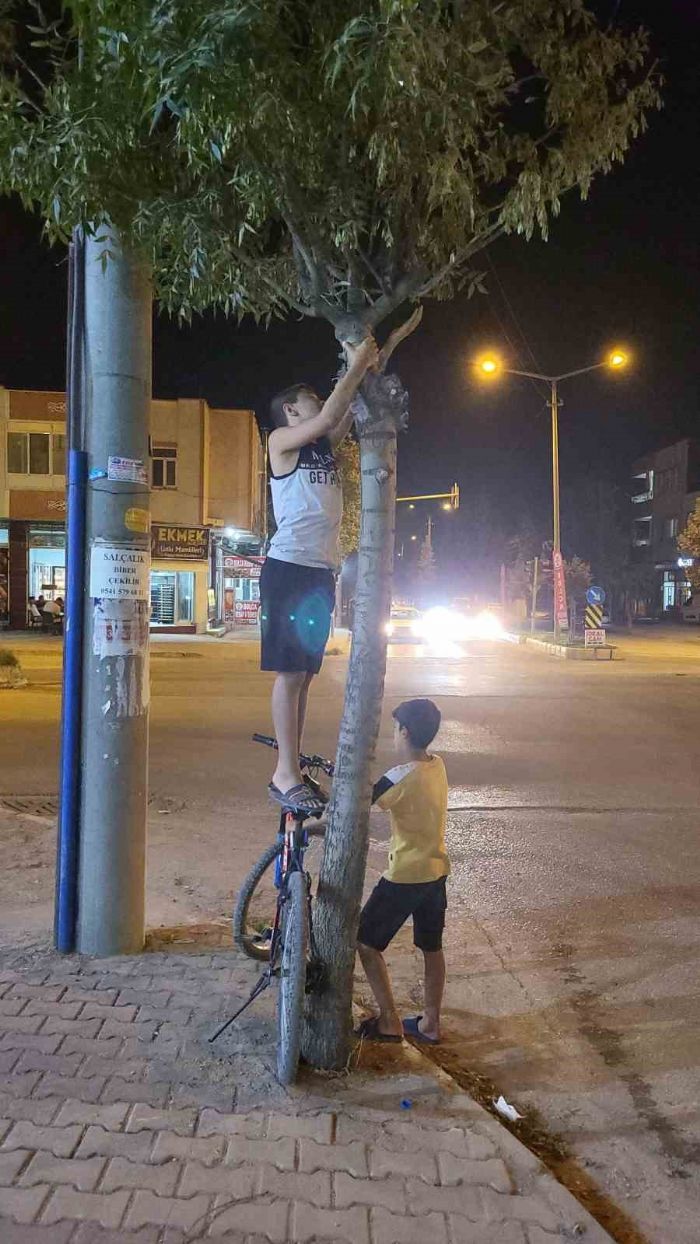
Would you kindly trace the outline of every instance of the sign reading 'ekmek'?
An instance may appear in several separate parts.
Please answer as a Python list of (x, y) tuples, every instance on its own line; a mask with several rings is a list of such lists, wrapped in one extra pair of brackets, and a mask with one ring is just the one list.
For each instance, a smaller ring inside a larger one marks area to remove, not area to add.
[(207, 560), (209, 551), (209, 529), (205, 527), (186, 527), (162, 524), (153, 524), (151, 530), (151, 554), (153, 558), (173, 560)]

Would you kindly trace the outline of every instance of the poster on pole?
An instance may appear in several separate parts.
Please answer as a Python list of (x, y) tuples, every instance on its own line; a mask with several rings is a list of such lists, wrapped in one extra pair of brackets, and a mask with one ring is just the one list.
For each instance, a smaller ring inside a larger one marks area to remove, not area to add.
[(568, 616), (565, 577), (562, 553), (556, 549), (552, 556), (553, 577), (554, 611), (555, 623), (561, 629), (568, 629)]
[(144, 461), (113, 455), (108, 457), (107, 477), (109, 481), (128, 482), (134, 482), (142, 484), (148, 484), (148, 470)]
[(150, 555), (148, 550), (132, 544), (104, 544), (96, 542), (91, 545), (90, 560), (89, 593), (92, 598), (119, 600), (150, 601)]

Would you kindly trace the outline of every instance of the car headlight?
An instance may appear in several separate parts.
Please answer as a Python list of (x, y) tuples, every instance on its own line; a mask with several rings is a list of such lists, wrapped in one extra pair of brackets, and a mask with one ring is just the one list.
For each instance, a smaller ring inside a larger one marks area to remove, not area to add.
[(424, 616), (421, 625), (422, 629), (421, 633), (425, 635), (429, 642), (436, 644), (452, 642), (456, 639), (461, 637), (460, 619), (450, 610), (442, 606), (438, 606), (429, 610)]
[(474, 633), (475, 637), (483, 639), (497, 639), (502, 638), (505, 633), (505, 629), (499, 618), (494, 614), (487, 610), (480, 613), (474, 620)]

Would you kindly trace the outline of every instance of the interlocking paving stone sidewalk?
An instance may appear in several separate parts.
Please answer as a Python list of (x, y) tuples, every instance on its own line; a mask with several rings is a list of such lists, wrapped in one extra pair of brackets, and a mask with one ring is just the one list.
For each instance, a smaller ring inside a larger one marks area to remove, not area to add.
[[(298, 1085), (286, 1092), (274, 1080), (274, 998), (271, 990), (213, 1047), (207, 1038), (248, 994), (257, 970), (233, 952), (179, 954), (158, 952), (110, 960), (65, 959), (39, 947), (0, 955), (0, 1244), (183, 1244), (211, 1239), (229, 1244), (539, 1244), (570, 1240), (601, 1244), (611, 1238), (507, 1131), (410, 1047), (363, 1047), (360, 1065), (350, 1076), (330, 1077), (304, 1071)], [(406, 1096), (413, 1102), (409, 1113), (400, 1108)]]

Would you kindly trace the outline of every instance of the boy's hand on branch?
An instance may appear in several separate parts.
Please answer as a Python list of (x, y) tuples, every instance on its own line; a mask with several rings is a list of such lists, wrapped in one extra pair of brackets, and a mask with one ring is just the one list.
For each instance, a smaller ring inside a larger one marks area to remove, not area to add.
[(378, 347), (374, 338), (370, 333), (358, 346), (346, 342), (343, 346), (347, 362), (348, 371), (361, 377), (370, 369), (376, 368), (379, 356)]

